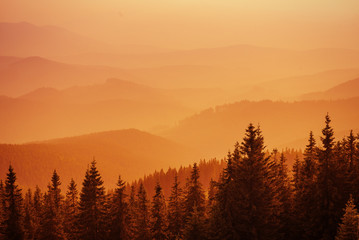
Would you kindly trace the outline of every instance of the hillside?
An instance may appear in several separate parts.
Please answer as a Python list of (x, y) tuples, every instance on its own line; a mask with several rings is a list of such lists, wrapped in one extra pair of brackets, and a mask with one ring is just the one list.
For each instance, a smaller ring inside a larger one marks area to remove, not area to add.
[[(265, 81), (302, 75), (314, 74), (319, 72), (337, 69), (359, 68), (359, 51), (346, 49), (318, 49), (301, 51), (246, 45), (235, 45), (215, 48), (205, 48), (189, 50), (175, 51), (167, 53), (153, 54), (133, 54), (129, 55), (92, 53), (80, 55), (58, 58), (61, 61), (78, 63), (90, 65), (97, 64), (127, 68), (160, 68), (164, 66), (206, 66), (215, 69), (224, 69), (229, 72), (233, 77), (229, 80), (232, 85), (238, 81), (247, 83)], [(162, 73), (157, 71), (158, 76)]]
[[(108, 78), (115, 77), (128, 79), (132, 79), (131, 75), (122, 69), (97, 66), (89, 66), (66, 64), (39, 57), (29, 57), (11, 61), (9, 60), (0, 68), (0, 75), (2, 76), (0, 80), (0, 94), (11, 96), (18, 96), (42, 87), (63, 88), (67, 88), (76, 85), (86, 85), (95, 83), (99, 83)], [(13, 59), (9, 57), (2, 57), (2, 59)]]
[(344, 99), (348, 98), (357, 97), (359, 96), (359, 78), (357, 78), (345, 82), (331, 88), (325, 91), (321, 92), (316, 92), (305, 94), (300, 97), (303, 99), (309, 100), (328, 99), (333, 99), (331, 100), (340, 99)]
[[(299, 139), (307, 139), (309, 131), (313, 130), (315, 135), (319, 136), (324, 123), (324, 117), (327, 112), (332, 116), (334, 129), (338, 132), (346, 131), (350, 129), (359, 129), (359, 114), (356, 110), (359, 103), (359, 98), (352, 98), (352, 99), (332, 101), (314, 101), (284, 102), (262, 101), (257, 102), (245, 101), (210, 108), (200, 113), (183, 120), (175, 127), (167, 131), (162, 133), (163, 136), (193, 147), (203, 154), (201, 157), (224, 157), (225, 153), (223, 149), (229, 149), (233, 142), (238, 141), (243, 132), (250, 122), (256, 125), (260, 124), (267, 145), (269, 150), (275, 147), (288, 147), (303, 148), (302, 142), (299, 144), (292, 144)], [(292, 143), (290, 146), (286, 143)]]
[(2, 55), (8, 55), (22, 57), (37, 55), (42, 56), (61, 56), (78, 53), (85, 53), (91, 51), (110, 51), (110, 46), (72, 32), (60, 27), (54, 26), (37, 26), (27, 22), (9, 23), (11, 22), (2, 22), (0, 25), (0, 51)]
[[(107, 81), (108, 88), (106, 84), (92, 87), (76, 88), (69, 89), (63, 92), (58, 90), (43, 88), (18, 98), (1, 97), (0, 102), (0, 112), (5, 113), (0, 120), (0, 132), (1, 130), (0, 142), (11, 143), (21, 143), (31, 141), (85, 134), (91, 132), (107, 131), (115, 129), (131, 128), (146, 129), (167, 126), (182, 118), (193, 111), (177, 103), (166, 96), (159, 94), (154, 90), (142, 95), (141, 91), (144, 87), (134, 85), (118, 80)], [(119, 87), (118, 93), (114, 86)], [(113, 92), (106, 91), (112, 88)]]
[(305, 93), (311, 92), (322, 91), (329, 88), (334, 87), (350, 79), (356, 78), (359, 74), (359, 68), (354, 69), (339, 69), (331, 70), (320, 72), (313, 74), (297, 76), (286, 78), (267, 81), (258, 84), (254, 87), (250, 87), (247, 91), (242, 94), (242, 99), (253, 100), (261, 100), (265, 99), (278, 100), (297, 100), (299, 96)]
[(82, 181), (86, 170), (86, 166), (95, 158), (98, 162), (99, 168), (107, 186), (114, 187), (119, 174), (127, 181), (132, 181), (161, 168), (178, 167), (182, 164), (188, 165), (197, 159), (195, 154), (190, 149), (163, 138), (148, 133), (133, 129), (124, 130), (96, 133), (74, 137), (18, 145), (0, 144), (0, 175), (4, 176), (10, 162), (16, 170), (19, 182), (23, 186), (29, 186), (33, 187), (38, 183), (43, 189), (47, 185), (54, 169), (56, 168), (62, 179), (64, 185), (68, 183), (73, 176), (78, 183)]

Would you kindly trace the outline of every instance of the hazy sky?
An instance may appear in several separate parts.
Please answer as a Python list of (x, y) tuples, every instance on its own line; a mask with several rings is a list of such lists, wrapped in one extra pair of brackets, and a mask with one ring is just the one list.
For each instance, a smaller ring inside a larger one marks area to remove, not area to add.
[(113, 44), (139, 44), (152, 45), (171, 48), (186, 48), (211, 47), (238, 44), (249, 44), (276, 47), (297, 48), (336, 47), (359, 49), (359, 0), (353, 0), (60, 0), (0, 0), (0, 21), (13, 22), (25, 21), (39, 25), (57, 25), (87, 36)]

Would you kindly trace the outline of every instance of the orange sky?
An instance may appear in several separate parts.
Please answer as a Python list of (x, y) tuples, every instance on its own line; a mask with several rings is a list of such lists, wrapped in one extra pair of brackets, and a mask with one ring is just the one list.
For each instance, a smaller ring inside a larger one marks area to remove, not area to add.
[(0, 21), (14, 22), (25, 21), (40, 25), (57, 25), (87, 36), (113, 44), (138, 44), (151, 45), (169, 48), (184, 48), (213, 47), (237, 44), (250, 44), (274, 47), (297, 48), (337, 47), (359, 49), (359, 0), (270, 0), (158, 0), (75, 0), (50, 1), (46, 0), (0, 0)]

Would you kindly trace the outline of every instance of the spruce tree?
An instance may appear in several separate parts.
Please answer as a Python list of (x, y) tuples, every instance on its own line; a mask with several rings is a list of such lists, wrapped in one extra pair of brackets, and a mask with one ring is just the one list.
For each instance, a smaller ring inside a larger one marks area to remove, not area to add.
[(80, 239), (85, 240), (97, 240), (104, 239), (105, 235), (105, 226), (104, 222), (105, 214), (105, 191), (103, 185), (103, 181), (100, 174), (97, 169), (95, 159), (91, 163), (90, 168), (87, 170), (80, 195), (80, 199), (77, 220), (79, 235)]
[(276, 183), (277, 199), (276, 214), (279, 222), (278, 227), (279, 227), (278, 231), (279, 233), (278, 237), (281, 239), (293, 239), (293, 233), (294, 227), (293, 229), (292, 202), (292, 190), (289, 179), (288, 175), (288, 171), (286, 163), (286, 159), (283, 152), (282, 152), (280, 156), (279, 162), (277, 162), (277, 172)]
[(68, 240), (74, 240), (78, 239), (78, 235), (76, 229), (76, 217), (78, 213), (78, 194), (77, 185), (74, 180), (75, 179), (71, 179), (69, 186), (68, 184), (68, 189), (66, 193), (65, 205), (64, 212), (64, 229), (67, 239)]
[(316, 220), (316, 209), (315, 205), (316, 199), (316, 183), (317, 179), (318, 157), (318, 150), (312, 131), (309, 135), (308, 143), (304, 152), (304, 161), (300, 164), (300, 168), (296, 171), (298, 172), (294, 175), (295, 186), (294, 184), (294, 212), (296, 217), (296, 221), (297, 229), (296, 227), (297, 234), (300, 239), (315, 239), (319, 237), (318, 232), (318, 223)]
[(51, 192), (55, 209), (59, 214), (61, 210), (61, 201), (63, 200), (63, 196), (61, 195), (61, 191), (60, 187), (61, 183), (59, 175), (58, 175), (56, 170), (54, 170), (51, 180)]
[(276, 207), (277, 201), (276, 185), (277, 169), (275, 164), (264, 152), (265, 147), (262, 134), (259, 128), (256, 129), (251, 123), (248, 128), (241, 144), (236, 146), (231, 158), (233, 172), (232, 176), (228, 176), (225, 171), (222, 177), (218, 189), (217, 200), (218, 204), (217, 221), (218, 226), (223, 228), (218, 231), (219, 234), (218, 239), (239, 239), (250, 240), (273, 239), (277, 238), (278, 228)]
[(240, 151), (242, 156), (236, 175), (236, 186), (238, 190), (238, 207), (234, 208), (238, 211), (238, 226), (237, 224), (239, 235), (244, 239), (272, 239), (276, 238), (277, 228), (276, 224), (273, 219), (276, 214), (274, 205), (276, 201), (276, 185), (275, 187), (276, 181), (275, 166), (271, 159), (265, 155), (264, 149), (265, 149), (263, 137), (259, 128), (256, 129), (251, 123), (246, 131), (246, 134), (240, 146)]
[(126, 223), (128, 230), (128, 234), (130, 239), (134, 239), (136, 234), (136, 230), (137, 212), (137, 204), (135, 187), (132, 185), (130, 190), (130, 194), (128, 204), (128, 211), (126, 217)]
[(359, 239), (359, 228), (358, 230), (359, 222), (359, 218), (357, 208), (356, 210), (352, 196), (348, 201), (346, 206), (344, 215), (341, 220), (341, 224), (339, 226), (335, 240), (355, 240)]
[(166, 223), (166, 205), (164, 196), (160, 185), (157, 181), (155, 188), (155, 194), (153, 197), (151, 211), (151, 231), (152, 239), (161, 240), (163, 240), (168, 239), (166, 229), (167, 228)]
[(352, 194), (355, 202), (353, 203), (358, 204), (359, 204), (359, 144), (358, 140), (359, 138), (354, 136), (352, 129), (349, 136), (347, 137), (344, 145), (345, 157), (347, 164), (347, 176), (348, 174), (347, 183), (347, 193)]
[(333, 148), (335, 143), (334, 140), (334, 131), (330, 125), (331, 121), (329, 115), (326, 115), (325, 120), (325, 126), (322, 131), (323, 136), (321, 138), (323, 147), (319, 150), (318, 167), (318, 173), (316, 191), (317, 200), (314, 202), (318, 203), (315, 221), (320, 224), (317, 228), (319, 232), (319, 237), (325, 240), (332, 240), (335, 236), (337, 224), (339, 222), (340, 214), (342, 206), (339, 205), (337, 200), (339, 190), (337, 187), (336, 171), (334, 163), (334, 159)]
[(149, 202), (147, 198), (147, 194), (145, 190), (142, 182), (141, 181), (137, 195), (137, 209), (135, 229), (135, 234), (134, 239), (139, 240), (147, 240), (151, 239), (150, 229), (149, 222), (150, 218), (149, 213)]
[(0, 239), (4, 238), (3, 237), (4, 232), (5, 232), (4, 227), (4, 223), (5, 211), (4, 213), (5, 207), (5, 189), (4, 184), (2, 180), (0, 180)]
[[(213, 208), (216, 202), (216, 189), (217, 191), (216, 185), (217, 183), (211, 178), (209, 185), (208, 194), (208, 198), (206, 210), (209, 211)], [(209, 215), (209, 212), (208, 213)]]
[(25, 239), (33, 239), (34, 237), (35, 230), (34, 223), (34, 218), (35, 220), (32, 193), (31, 188), (30, 190), (29, 188), (25, 195), (24, 202), (24, 218), (23, 223), (25, 235)]
[(66, 239), (63, 227), (62, 203), (61, 201), (62, 199), (60, 186), (61, 184), (59, 176), (55, 170), (53, 173), (51, 180), (51, 184), (48, 187), (48, 191), (44, 198), (44, 204), (41, 218), (40, 223), (40, 230), (38, 238), (41, 240), (50, 239), (57, 240), (61, 240)]
[(176, 172), (174, 179), (174, 183), (171, 190), (171, 194), (169, 198), (168, 209), (168, 213), (167, 217), (168, 221), (168, 235), (169, 239), (181, 239), (182, 235), (184, 217), (183, 204), (183, 195), (181, 187), (179, 185), (178, 176)]
[(3, 212), (4, 216), (3, 223), (4, 231), (4, 235), (5, 239), (12, 240), (20, 240), (24, 239), (24, 233), (22, 223), (22, 213), (23, 201), (22, 197), (21, 190), (16, 183), (16, 175), (12, 166), (10, 164), (9, 169), (5, 183)]
[(126, 216), (128, 213), (128, 204), (126, 201), (127, 196), (125, 192), (125, 187), (126, 189), (125, 182), (121, 179), (120, 175), (117, 183), (117, 187), (114, 194), (112, 198), (112, 201), (110, 209), (110, 219), (111, 217), (110, 226), (110, 237), (109, 239), (117, 240), (121, 240), (130, 239), (128, 228), (126, 221)]
[(187, 222), (184, 229), (183, 239), (186, 240), (205, 240), (206, 238), (206, 233), (205, 235), (206, 230), (205, 227), (204, 216), (197, 210), (197, 206), (195, 205), (194, 204), (193, 209), (193, 210), (188, 217)]
[(215, 198), (215, 204), (210, 211), (210, 224), (209, 228), (212, 236), (216, 236), (212, 239), (240, 239), (236, 228), (238, 211), (233, 211), (235, 206), (237, 205), (237, 192), (235, 183), (236, 179), (236, 173), (238, 169), (240, 159), (239, 150), (239, 145), (238, 141), (235, 145), (235, 149), (233, 155), (230, 151), (227, 156), (227, 164), (222, 173), (220, 177)]
[(40, 188), (37, 186), (36, 187), (33, 195), (33, 212), (34, 210), (33, 219), (34, 235), (34, 239), (39, 239), (40, 230), (41, 222), (43, 211), (43, 207), (44, 203), (43, 199), (43, 195), (41, 192)]
[(190, 177), (187, 181), (186, 187), (185, 198), (185, 216), (186, 218), (190, 216), (193, 211), (195, 206), (198, 212), (198, 213), (203, 215), (205, 212), (205, 197), (204, 192), (202, 188), (202, 185), (199, 180), (200, 175), (199, 174), (199, 169), (196, 162), (195, 164), (194, 162)]

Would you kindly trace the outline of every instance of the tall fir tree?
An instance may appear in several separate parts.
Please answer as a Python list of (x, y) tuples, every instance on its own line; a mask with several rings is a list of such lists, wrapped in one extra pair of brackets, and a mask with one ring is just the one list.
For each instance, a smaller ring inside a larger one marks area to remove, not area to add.
[(228, 152), (227, 159), (227, 164), (222, 173), (220, 177), (215, 198), (215, 204), (210, 211), (211, 211), (210, 220), (210, 226), (209, 228), (212, 233), (213, 239), (239, 239), (239, 234), (236, 230), (237, 216), (235, 215), (240, 214), (236, 211), (233, 211), (237, 201), (236, 194), (237, 193), (235, 184), (236, 178), (236, 173), (238, 170), (240, 159), (239, 148), (239, 144), (237, 141), (235, 145), (234, 153)]
[(330, 124), (331, 120), (328, 113), (325, 118), (325, 126), (322, 131), (322, 135), (321, 139), (323, 147), (319, 150), (318, 167), (318, 174), (316, 188), (317, 205), (316, 220), (319, 224), (317, 228), (319, 232), (319, 238), (326, 240), (331, 240), (335, 237), (337, 224), (340, 219), (340, 215), (342, 206), (338, 206), (338, 194), (339, 190), (337, 187), (336, 171), (334, 163), (334, 157), (333, 150), (335, 142), (334, 141), (334, 131)]
[(0, 180), (0, 239), (2, 239), (4, 238), (3, 234), (5, 233), (4, 227), (5, 209), (5, 189), (4, 184), (2, 180)]
[(359, 218), (357, 208), (356, 210), (352, 196), (348, 201), (346, 206), (344, 215), (341, 220), (341, 223), (338, 228), (337, 235), (334, 240), (355, 240), (359, 239), (359, 228), (358, 230), (359, 224)]
[(185, 213), (185, 217), (191, 216), (191, 213), (193, 212), (195, 205), (198, 212), (198, 213), (203, 215), (205, 212), (205, 195), (202, 186), (201, 182), (199, 180), (200, 176), (199, 169), (196, 162), (195, 164), (194, 162), (192, 169), (190, 177), (187, 181), (185, 195), (185, 203), (184, 208), (186, 212)]
[(130, 189), (130, 193), (128, 203), (128, 209), (126, 217), (126, 221), (128, 232), (129, 237), (130, 239), (134, 239), (136, 234), (136, 228), (137, 212), (137, 208), (136, 191), (134, 186), (132, 185)]
[(346, 139), (344, 146), (344, 152), (345, 150), (344, 156), (348, 164), (347, 169), (347, 176), (348, 174), (347, 183), (347, 193), (352, 194), (355, 202), (354, 202), (357, 206), (359, 203), (359, 140), (358, 142), (359, 136), (355, 137), (352, 130), (351, 130), (349, 135)]
[(217, 222), (218, 226), (226, 226), (218, 231), (220, 235), (217, 239), (242, 239), (246, 240), (277, 239), (278, 225), (276, 218), (278, 214), (276, 211), (277, 196), (276, 185), (277, 169), (275, 163), (266, 155), (263, 137), (259, 127), (255, 128), (251, 123), (246, 130), (245, 137), (240, 145), (236, 144), (234, 152), (230, 157), (232, 165), (233, 172), (232, 176), (228, 176), (225, 171), (219, 185), (217, 197), (218, 206), (218, 218)]
[(187, 222), (184, 229), (183, 238), (185, 240), (206, 240), (206, 233), (204, 216), (197, 209), (197, 208), (196, 204), (193, 208), (193, 210), (188, 217)]
[(135, 228), (136, 228), (135, 233), (134, 239), (139, 240), (147, 240), (151, 239), (150, 226), (149, 206), (149, 202), (147, 198), (147, 194), (145, 190), (142, 182), (141, 181), (137, 195), (137, 212)]
[(103, 185), (103, 181), (101, 176), (97, 169), (95, 159), (91, 163), (90, 168), (87, 170), (80, 195), (80, 199), (77, 220), (77, 225), (80, 239), (85, 240), (97, 240), (104, 239), (106, 231), (105, 226), (105, 215), (106, 211), (105, 204), (105, 190)]
[(293, 218), (292, 197), (292, 190), (288, 174), (288, 169), (286, 164), (286, 160), (283, 151), (280, 156), (279, 162), (277, 162), (276, 186), (277, 195), (276, 208), (276, 213), (278, 221), (278, 238), (283, 239), (293, 239), (293, 230), (294, 232), (293, 223), (294, 216)]
[(77, 185), (74, 180), (75, 179), (71, 179), (67, 189), (65, 202), (64, 211), (64, 231), (66, 235), (67, 240), (75, 240), (79, 239), (76, 227), (76, 217), (78, 213), (78, 194)]
[(61, 195), (61, 191), (60, 187), (61, 183), (59, 175), (58, 175), (56, 170), (54, 170), (51, 180), (51, 192), (55, 209), (59, 214), (61, 210), (62, 199), (63, 201), (63, 196)]
[(126, 222), (126, 216), (128, 213), (128, 204), (126, 201), (127, 195), (125, 192), (126, 188), (125, 183), (120, 176), (117, 183), (117, 187), (113, 195), (109, 213), (111, 221), (110, 222), (110, 235), (109, 240), (123, 240), (130, 239), (130, 237), (127, 223)]
[(62, 240), (66, 239), (63, 227), (62, 202), (61, 203), (62, 198), (60, 186), (61, 184), (59, 176), (55, 170), (53, 173), (51, 180), (51, 184), (48, 187), (48, 191), (44, 198), (44, 203), (41, 220), (40, 221), (40, 232), (38, 236), (39, 240), (51, 239), (56, 240)]
[(25, 195), (24, 202), (24, 218), (23, 222), (25, 237), (23, 238), (28, 239), (33, 239), (35, 231), (34, 222), (35, 217), (33, 203), (32, 192), (29, 188)]
[(304, 152), (304, 161), (300, 165), (294, 177), (295, 184), (294, 185), (294, 213), (296, 217), (296, 223), (297, 227), (296, 230), (298, 238), (310, 240), (319, 238), (318, 227), (318, 223), (315, 216), (316, 189), (317, 174), (318, 162), (318, 149), (316, 146), (316, 142), (313, 135), (312, 130), (309, 135), (308, 143)]
[(216, 204), (216, 197), (217, 189), (217, 185), (216, 181), (212, 180), (214, 179), (212, 177), (209, 184), (208, 193), (208, 198), (206, 206), (207, 214), (207, 215), (211, 215), (210, 214), (211, 209), (213, 209), (215, 204)]
[(166, 205), (164, 196), (160, 185), (157, 181), (155, 188), (155, 194), (153, 197), (151, 209), (151, 231), (152, 239), (161, 240), (163, 240), (168, 239), (166, 229), (167, 229), (166, 222)]
[(16, 175), (12, 166), (10, 164), (5, 183), (3, 212), (4, 216), (3, 222), (4, 234), (5, 240), (20, 240), (24, 239), (24, 232), (22, 222), (22, 215), (23, 201), (22, 197), (21, 190), (16, 183)]
[(184, 204), (183, 200), (183, 193), (178, 180), (178, 177), (177, 172), (174, 177), (174, 182), (171, 190), (171, 194), (169, 198), (168, 209), (168, 213), (167, 217), (168, 223), (168, 238), (172, 240), (179, 239), (183, 238), (182, 237), (183, 228), (184, 214), (183, 208)]
[(36, 185), (35, 190), (33, 196), (33, 209), (34, 213), (33, 218), (34, 236), (34, 239), (39, 239), (40, 228), (41, 224), (42, 214), (44, 202), (43, 199), (43, 195), (40, 188), (37, 186)]

